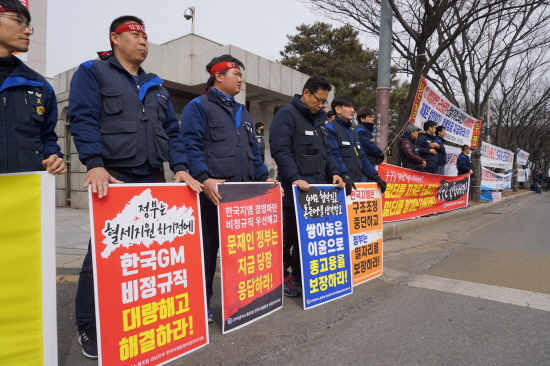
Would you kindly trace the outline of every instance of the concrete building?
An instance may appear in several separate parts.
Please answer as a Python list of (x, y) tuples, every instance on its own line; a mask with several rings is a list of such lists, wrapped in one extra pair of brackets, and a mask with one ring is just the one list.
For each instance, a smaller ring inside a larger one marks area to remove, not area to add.
[[(212, 58), (224, 54), (230, 54), (242, 61), (245, 66), (242, 89), (235, 99), (240, 103), (245, 104), (251, 115), (254, 123), (263, 122), (265, 126), (266, 153), (265, 158), (271, 177), (276, 177), (276, 166), (269, 153), (268, 130), (275, 112), (279, 108), (289, 103), (294, 94), (301, 94), (301, 89), (309, 76), (232, 45), (223, 45), (194, 34), (190, 34), (160, 45), (149, 43), (149, 56), (142, 66), (146, 71), (157, 74), (165, 81), (164, 86), (170, 91), (176, 114), (180, 117), (184, 106), (194, 98), (203, 94), (208, 75), (204, 67)], [(70, 82), (76, 67), (55, 76), (53, 86), (57, 93), (59, 114), (57, 132), (62, 151), (66, 156), (69, 171), (67, 175), (57, 177), (56, 203), (59, 206), (70, 206), (74, 208), (88, 208), (88, 193), (83, 187), (87, 168), (80, 163), (77, 151), (70, 136), (67, 112)], [(172, 174), (167, 167), (167, 180), (172, 179)], [(328, 99), (332, 100), (333, 96), (332, 92)]]

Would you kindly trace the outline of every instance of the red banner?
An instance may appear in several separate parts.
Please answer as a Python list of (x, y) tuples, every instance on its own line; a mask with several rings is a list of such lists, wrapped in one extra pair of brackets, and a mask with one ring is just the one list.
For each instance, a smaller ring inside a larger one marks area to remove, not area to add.
[(108, 196), (98, 200), (97, 194), (91, 194), (92, 241), (93, 253), (99, 354), (100, 365), (133, 365), (144, 364), (157, 365), (166, 363), (207, 344), (208, 338), (199, 209), (197, 194), (182, 184), (126, 184), (110, 186)]
[(378, 168), (379, 176), (388, 183), (383, 198), (383, 206), (382, 215), (385, 222), (407, 219), (435, 213), (449, 211), (468, 206), (469, 176), (465, 175), (452, 177), (419, 172), (387, 164), (380, 164)]
[(282, 220), (281, 189), (279, 183), (259, 183), (230, 183), (218, 184), (218, 191), (223, 199), (218, 208), (219, 216), (222, 284), (223, 334), (230, 332), (246, 325), (282, 307)]

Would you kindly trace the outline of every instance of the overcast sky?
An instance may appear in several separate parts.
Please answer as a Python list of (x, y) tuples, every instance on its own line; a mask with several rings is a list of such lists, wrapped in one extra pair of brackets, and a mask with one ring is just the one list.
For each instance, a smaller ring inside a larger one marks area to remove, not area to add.
[(48, 0), (47, 69), (47, 76), (52, 77), (85, 61), (97, 57), (96, 51), (109, 50), (108, 29), (112, 20), (121, 15), (134, 15), (144, 19), (150, 42), (160, 44), (187, 34), (191, 32), (191, 21), (183, 19), (183, 14), (188, 5), (196, 8), (195, 33), (222, 44), (231, 44), (272, 60), (280, 59), (279, 53), (287, 43), (286, 34), (296, 34), (296, 27), (302, 23), (311, 24), (318, 20), (341, 25), (314, 14), (304, 3), (296, 0), (240, 0), (230, 1), (208, 0), (77, 0)]

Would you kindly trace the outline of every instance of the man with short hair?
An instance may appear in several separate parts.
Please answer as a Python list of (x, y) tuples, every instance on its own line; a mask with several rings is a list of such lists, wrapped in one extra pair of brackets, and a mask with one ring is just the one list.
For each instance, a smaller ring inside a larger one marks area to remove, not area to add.
[(447, 157), (445, 147), (445, 141), (446, 131), (445, 127), (441, 126), (437, 126), (435, 133), (435, 141), (440, 146), (436, 148), (437, 156), (437, 163), (436, 174), (445, 175), (445, 168)]
[(374, 111), (369, 108), (362, 108), (357, 113), (357, 118), (358, 126), (355, 131), (357, 132), (362, 147), (366, 154), (369, 161), (373, 166), (381, 164), (385, 158), (383, 151), (374, 143), (374, 135), (376, 131), (374, 123)]
[(374, 167), (370, 162), (363, 148), (358, 135), (352, 128), (352, 122), (355, 111), (353, 99), (348, 96), (342, 95), (336, 97), (330, 105), (336, 116), (335, 120), (327, 124), (328, 140), (334, 158), (338, 165), (340, 172), (339, 176), (343, 177), (346, 187), (346, 193), (349, 195), (355, 182), (361, 182), (364, 175), (370, 181), (376, 182), (380, 187), (383, 194), (386, 188), (386, 183), (383, 181)]
[(420, 157), (424, 159), (426, 163), (425, 167), (422, 168), (422, 172), (435, 173), (437, 168), (437, 151), (436, 149), (440, 147), (435, 141), (436, 122), (430, 120), (425, 122), (423, 126), (424, 129), (424, 133), (419, 133), (416, 143)]
[(0, 156), (0, 173), (10, 173), (46, 170), (52, 174), (65, 174), (66, 168), (57, 140), (55, 129), (57, 122), (57, 103), (55, 93), (50, 84), (41, 76), (13, 55), (14, 52), (27, 52), (30, 44), (30, 37), (35, 31), (30, 23), (31, 16), (27, 8), (18, 0), (0, 0), (0, 97), (3, 101), (4, 105), (0, 113), (0, 142), (3, 152)]
[(402, 167), (414, 170), (419, 171), (426, 165), (426, 161), (418, 155), (418, 149), (415, 143), (421, 129), (412, 124), (408, 123), (402, 136), (398, 143), (399, 149), (399, 155)]
[(255, 125), (255, 129), (256, 133), (255, 135), (256, 143), (260, 152), (262, 162), (265, 162), (265, 150), (264, 129), (264, 124), (261, 122), (257, 122)]
[[(270, 134), (269, 138), (271, 155), (278, 166), (278, 178), (286, 195), (283, 198), (283, 252), (284, 292), (285, 296), (298, 296), (301, 292), (294, 286), (301, 286), (301, 272), (298, 233), (294, 204), (292, 185), (296, 185), (301, 191), (308, 191), (311, 184), (323, 184), (330, 183), (335, 184), (339, 188), (344, 188), (345, 184), (339, 175), (339, 170), (327, 142), (327, 135), (325, 124), (327, 117), (323, 109), (332, 86), (321, 76), (312, 76), (306, 82), (303, 88), (302, 95), (297, 94), (293, 96), (291, 103), (277, 111), (270, 127)], [(288, 267), (292, 267), (292, 273), (288, 273)]]
[(327, 112), (327, 118), (326, 122), (327, 124), (333, 121), (335, 118), (336, 117), (333, 111), (331, 110)]
[(458, 175), (468, 174), (473, 175), (473, 165), (468, 155), (470, 154), (470, 147), (467, 145), (463, 145), (461, 148), (461, 155), (460, 153), (457, 159), (457, 165)]
[[(184, 182), (196, 192), (201, 192), (201, 185), (187, 173), (188, 162), (178, 120), (173, 109), (168, 91), (162, 86), (163, 80), (155, 74), (147, 74), (140, 66), (148, 55), (148, 42), (143, 21), (135, 16), (121, 16), (111, 23), (109, 36), (113, 50), (99, 53), (101, 59), (83, 62), (72, 77), (69, 98), (69, 116), (71, 132), (82, 163), (88, 168), (84, 187), (91, 185), (92, 192), (97, 194), (100, 199), (107, 195), (109, 183), (154, 183), (165, 182), (163, 163), (169, 161), (171, 170), (175, 173), (175, 182)], [(80, 274), (75, 306), (77, 326), (80, 334), (79, 338), (84, 356), (97, 359), (97, 345), (91, 245), (90, 244)]]
[(243, 62), (227, 54), (212, 59), (205, 69), (210, 75), (207, 84), (205, 94), (192, 100), (183, 109), (181, 119), (181, 129), (189, 155), (191, 175), (204, 185), (204, 192), (200, 194), (201, 217), (208, 316), (209, 323), (214, 322), (214, 315), (210, 307), (210, 301), (213, 294), (213, 281), (216, 269), (219, 244), (219, 234), (217, 206), (222, 199), (217, 190), (217, 183), (232, 182), (277, 181), (268, 178), (269, 173), (261, 158), (259, 149), (255, 141), (251, 116), (244, 106), (235, 101), (235, 97), (241, 90)]

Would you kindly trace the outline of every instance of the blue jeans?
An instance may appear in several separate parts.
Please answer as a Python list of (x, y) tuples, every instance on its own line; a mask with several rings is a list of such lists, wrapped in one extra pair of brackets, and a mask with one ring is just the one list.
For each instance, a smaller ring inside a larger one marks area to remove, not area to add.
[[(87, 253), (84, 260), (80, 273), (78, 287), (75, 302), (75, 312), (76, 324), (79, 331), (89, 329), (96, 326), (95, 309), (94, 284), (93, 279), (93, 265), (91, 247), (91, 239), (90, 239)], [(161, 169), (154, 173), (146, 175), (138, 175), (120, 170), (107, 168), (107, 170), (113, 177), (126, 183), (161, 183), (166, 182), (164, 176), (164, 171)]]

